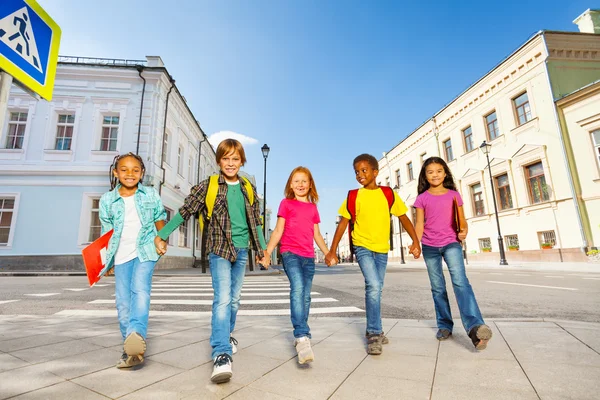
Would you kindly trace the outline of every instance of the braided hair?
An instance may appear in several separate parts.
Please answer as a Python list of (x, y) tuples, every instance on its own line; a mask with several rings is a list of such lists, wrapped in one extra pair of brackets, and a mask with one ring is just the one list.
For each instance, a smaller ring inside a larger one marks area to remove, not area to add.
[(119, 161), (127, 157), (132, 157), (136, 159), (140, 163), (142, 171), (142, 175), (140, 181), (144, 178), (145, 168), (142, 157), (136, 154), (130, 152), (125, 154), (115, 156), (109, 170), (109, 177), (111, 185), (111, 191), (116, 187), (118, 182), (118, 178), (114, 175), (113, 171), (117, 169)]

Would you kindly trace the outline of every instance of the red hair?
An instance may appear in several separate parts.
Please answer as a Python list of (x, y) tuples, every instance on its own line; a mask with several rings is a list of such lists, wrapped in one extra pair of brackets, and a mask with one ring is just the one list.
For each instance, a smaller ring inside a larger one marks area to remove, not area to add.
[(286, 184), (284, 192), (284, 196), (288, 199), (294, 199), (295, 195), (291, 185), (293, 177), (296, 173), (303, 173), (307, 175), (309, 182), (310, 187), (307, 196), (310, 203), (316, 204), (318, 201), (318, 195), (315, 183), (311, 173), (309, 169), (302, 166), (297, 166), (291, 173)]

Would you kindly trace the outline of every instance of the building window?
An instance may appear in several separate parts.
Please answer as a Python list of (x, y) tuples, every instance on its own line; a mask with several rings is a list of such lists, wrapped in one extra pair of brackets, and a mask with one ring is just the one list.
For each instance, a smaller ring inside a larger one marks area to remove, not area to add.
[(190, 184), (193, 183), (194, 179), (194, 170), (193, 166), (194, 164), (193, 159), (191, 156), (188, 160), (188, 180)]
[(472, 129), (470, 125), (469, 127), (468, 127), (462, 131), (464, 140), (465, 151), (468, 152), (472, 151), (474, 148), (473, 142)]
[(183, 176), (183, 167), (184, 169), (183, 162), (184, 148), (180, 145), (178, 148), (178, 154), (177, 169), (177, 173), (181, 176)]
[(443, 142), (446, 159), (447, 162), (453, 161), (454, 159), (452, 148), (451, 139), (449, 139)]
[(484, 209), (484, 205), (482, 187), (480, 183), (471, 186), (471, 191), (473, 203), (474, 211), (474, 215), (477, 216), (484, 215), (485, 211)]
[(528, 189), (531, 201), (533, 204), (540, 203), (545, 201), (549, 201), (549, 197), (547, 185), (546, 185), (544, 172), (542, 162), (537, 163), (533, 164), (526, 167), (526, 172)]
[(505, 243), (507, 248), (512, 249), (519, 249), (519, 244), (518, 235), (506, 235), (505, 238)]
[(396, 183), (398, 188), (400, 188), (401, 184), (401, 176), (400, 169), (396, 170)]
[(100, 145), (100, 151), (116, 151), (117, 149), (118, 128), (119, 124), (119, 116), (104, 116), (102, 124), (102, 133)]
[(592, 131), (593, 145), (594, 143), (596, 157), (598, 158), (598, 164), (600, 167), (600, 129), (593, 132)]
[(513, 208), (511, 193), (509, 184), (508, 175), (504, 174), (496, 177), (497, 196), (499, 200), (500, 208), (502, 210)]
[(10, 233), (14, 211), (15, 201), (15, 197), (7, 197), (1, 198), (0, 196), (0, 246), (7, 246), (9, 241)]
[(417, 212), (417, 210), (415, 206), (411, 207), (411, 213), (412, 221), (413, 225), (416, 224)]
[(99, 205), (100, 199), (95, 197), (92, 201), (91, 216), (90, 229), (89, 233), (88, 242), (93, 242), (101, 236), (101, 223), (99, 217)]
[(556, 246), (556, 238), (555, 231), (551, 230), (553, 231), (548, 231), (538, 232), (538, 237), (539, 243), (541, 247), (551, 246), (552, 247)]
[(518, 121), (518, 125), (521, 125), (531, 120), (531, 111), (527, 93), (527, 91), (519, 96), (513, 99), (513, 102)]
[(26, 127), (28, 113), (24, 112), (10, 112), (10, 119), (8, 125), (8, 132), (6, 146), (7, 149), (22, 149)]
[(495, 139), (499, 136), (499, 130), (497, 118), (496, 111), (493, 111), (493, 112), (489, 114), (485, 117), (486, 123), (486, 127), (489, 141), (491, 141)]
[(180, 247), (185, 247), (185, 248), (189, 247), (188, 240), (188, 225), (189, 219), (179, 226), (179, 230), (178, 245)]
[(74, 125), (75, 115), (66, 115), (62, 114), (58, 116), (57, 130), (55, 146), (55, 150), (71, 150), (71, 146), (72, 142)]
[(163, 139), (163, 145), (162, 156), (162, 160), (168, 164), (168, 157), (169, 133), (167, 132), (165, 132)]
[(407, 170), (408, 180), (410, 181), (414, 180), (413, 170), (413, 166), (412, 161), (407, 164)]
[(385, 179), (385, 185), (389, 187), (390, 185), (390, 179), (391, 178), (387, 177)]
[(491, 251), (491, 240), (488, 236), (488, 238), (480, 238), (478, 239), (480, 251)]
[(421, 166), (427, 158), (427, 153), (425, 152), (420, 155), (420, 160)]

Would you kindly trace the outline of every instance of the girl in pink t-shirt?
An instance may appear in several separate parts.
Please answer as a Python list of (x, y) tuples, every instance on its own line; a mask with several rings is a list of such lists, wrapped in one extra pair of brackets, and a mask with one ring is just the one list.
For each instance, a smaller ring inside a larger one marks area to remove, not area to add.
[[(492, 335), (491, 329), (484, 323), (473, 290), (466, 275), (461, 242), (467, 237), (468, 227), (464, 216), (462, 199), (456, 189), (452, 174), (444, 160), (438, 157), (430, 157), (424, 163), (419, 175), (418, 196), (414, 204), (417, 212), (415, 230), (422, 243), (422, 253), (427, 267), (435, 307), (438, 329), (436, 336), (438, 340), (446, 340), (452, 335), (453, 323), (442, 267), (442, 259), (446, 262), (451, 278), (463, 325), (477, 350), (484, 350)], [(454, 213), (455, 201), (458, 208), (460, 230), (457, 234)]]
[(313, 240), (324, 254), (328, 254), (328, 249), (319, 229), (320, 218), (316, 205), (318, 198), (316, 187), (311, 172), (306, 168), (301, 166), (294, 169), (289, 176), (284, 193), (286, 198), (280, 203), (277, 222), (268, 244), (265, 256), (261, 262), (264, 266), (268, 267), (271, 254), (279, 242), (285, 272), (290, 282), (290, 308), (295, 340), (294, 345), (298, 354), (298, 362), (302, 364), (313, 361), (314, 357), (310, 342), (310, 329), (307, 323), (311, 300), (310, 296), (315, 269)]

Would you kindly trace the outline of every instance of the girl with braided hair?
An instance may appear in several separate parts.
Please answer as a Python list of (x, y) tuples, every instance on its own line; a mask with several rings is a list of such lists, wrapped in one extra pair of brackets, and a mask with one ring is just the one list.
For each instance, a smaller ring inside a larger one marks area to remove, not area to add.
[(113, 233), (108, 245), (106, 260), (107, 265), (114, 266), (115, 278), (115, 295), (120, 329), (124, 342), (124, 351), (117, 364), (117, 368), (129, 368), (143, 363), (146, 346), (146, 338), (149, 312), (152, 275), (156, 263), (164, 251), (159, 255), (153, 241), (158, 231), (165, 225), (166, 213), (158, 192), (153, 188), (140, 184), (145, 172), (144, 162), (140, 156), (131, 152), (114, 158), (110, 168), (111, 190), (103, 195), (100, 200), (99, 214), (103, 234), (113, 229)]

